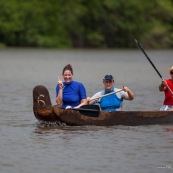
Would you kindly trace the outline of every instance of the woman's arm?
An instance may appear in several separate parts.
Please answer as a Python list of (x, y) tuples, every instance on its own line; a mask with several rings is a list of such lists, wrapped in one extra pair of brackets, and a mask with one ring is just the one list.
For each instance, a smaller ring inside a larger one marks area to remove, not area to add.
[(56, 102), (59, 108), (60, 107), (62, 106), (63, 92), (63, 87), (64, 89), (63, 82), (63, 77), (59, 77), (58, 75), (58, 86), (56, 87), (60, 87), (56, 89), (58, 92), (56, 99)]
[(62, 97), (63, 89), (64, 88), (59, 88), (59, 92), (57, 97), (56, 98), (56, 102), (59, 108), (60, 107), (62, 106), (62, 101), (63, 95)]
[(79, 108), (84, 105), (87, 105), (87, 99), (82, 99), (80, 104), (74, 108)]
[(162, 82), (159, 86), (159, 91), (162, 91), (160, 92), (164, 91), (164, 88), (166, 83), (163, 79)]
[(86, 90), (83, 84), (81, 83), (79, 83), (78, 89), (79, 93), (78, 91), (79, 95), (80, 99), (81, 98), (80, 104), (75, 107), (75, 108), (79, 108), (84, 105), (87, 105), (88, 100), (87, 102)]

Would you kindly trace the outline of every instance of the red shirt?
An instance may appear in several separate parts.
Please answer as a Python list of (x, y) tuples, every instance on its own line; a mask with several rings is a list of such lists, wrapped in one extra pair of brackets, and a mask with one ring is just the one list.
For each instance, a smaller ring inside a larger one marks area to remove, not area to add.
[[(164, 88), (165, 96), (164, 105), (173, 105), (173, 96), (168, 87), (166, 85)], [(171, 79), (167, 79), (169, 80), (166, 80), (167, 85), (169, 86), (173, 93), (173, 80)]]

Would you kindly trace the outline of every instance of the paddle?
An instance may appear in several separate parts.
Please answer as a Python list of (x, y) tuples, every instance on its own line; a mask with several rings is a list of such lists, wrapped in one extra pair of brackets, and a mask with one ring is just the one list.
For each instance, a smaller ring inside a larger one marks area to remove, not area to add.
[[(141, 49), (145, 56), (153, 67), (162, 80), (164, 80), (162, 76), (159, 72), (155, 66), (146, 53), (143, 49), (142, 47), (136, 39), (135, 40), (135, 41), (138, 47)], [(170, 88), (166, 82), (166, 85), (170, 91), (173, 96), (173, 93), (171, 89)]]
[(95, 98), (90, 99), (90, 101), (98, 99), (109, 95), (123, 91), (123, 89), (120, 89), (120, 90), (106, 94)]
[(87, 116), (94, 117), (98, 117), (100, 112), (100, 107), (97, 105), (85, 105), (83, 106), (79, 107), (81, 108), (71, 108), (68, 110), (73, 110), (78, 111), (82, 114)]

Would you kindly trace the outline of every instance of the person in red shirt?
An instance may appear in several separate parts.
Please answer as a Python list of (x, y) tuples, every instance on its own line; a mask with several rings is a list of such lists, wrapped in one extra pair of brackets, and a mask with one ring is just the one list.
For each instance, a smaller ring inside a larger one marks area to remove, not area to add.
[(162, 80), (162, 82), (159, 86), (159, 90), (162, 92), (163, 90), (165, 94), (165, 98), (163, 104), (163, 105), (160, 109), (160, 110), (167, 111), (173, 111), (173, 65), (169, 70), (169, 74), (171, 75), (171, 79)]

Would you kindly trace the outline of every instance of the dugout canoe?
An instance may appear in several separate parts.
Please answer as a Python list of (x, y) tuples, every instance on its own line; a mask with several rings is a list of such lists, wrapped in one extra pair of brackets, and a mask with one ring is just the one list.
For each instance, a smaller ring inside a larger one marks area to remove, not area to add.
[(75, 109), (77, 110), (61, 109), (56, 106), (57, 105), (52, 105), (50, 98), (49, 92), (48, 92), (47, 88), (41, 85), (37, 85), (33, 90), (33, 111), (36, 118), (37, 119), (42, 121), (51, 122), (59, 122), (67, 124), (65, 125), (78, 126), (90, 125), (95, 126), (107, 126), (120, 125), (133, 126), (146, 125), (167, 124), (173, 124), (173, 111), (125, 111), (109, 112), (105, 112), (93, 109), (92, 107), (91, 110), (89, 105), (85, 108), (90, 108), (88, 109), (82, 108), (81, 110)]

